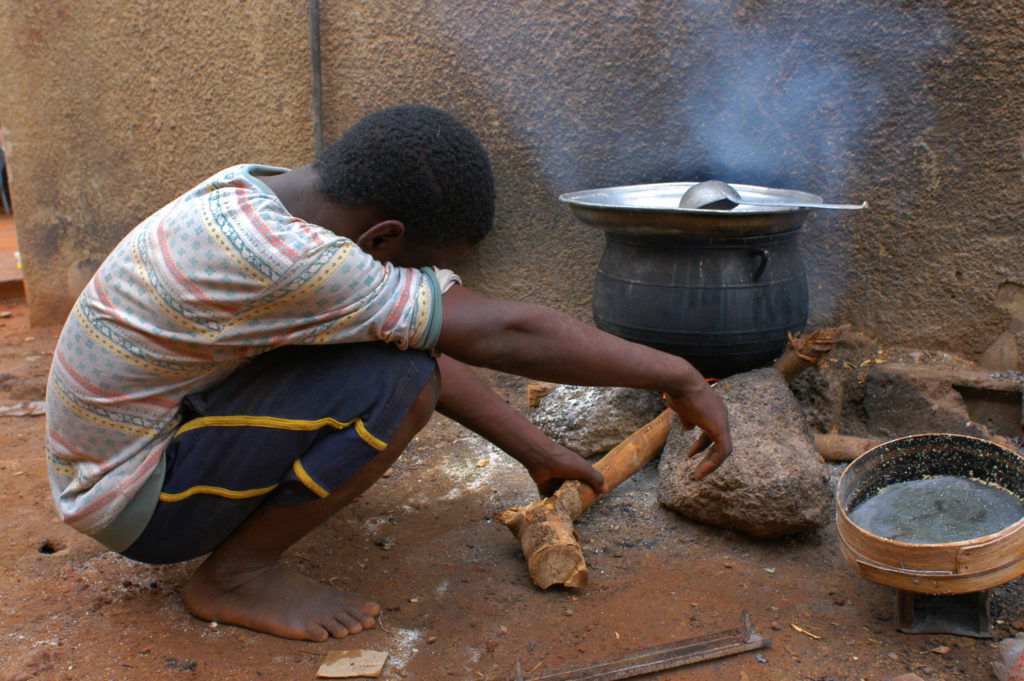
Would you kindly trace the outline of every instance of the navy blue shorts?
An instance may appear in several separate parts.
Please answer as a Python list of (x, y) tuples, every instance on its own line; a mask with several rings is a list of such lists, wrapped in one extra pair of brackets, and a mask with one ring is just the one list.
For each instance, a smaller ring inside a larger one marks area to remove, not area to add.
[(265, 353), (211, 389), (190, 395), (183, 402), (183, 424), (166, 450), (166, 474), (157, 508), (143, 533), (122, 555), (148, 563), (180, 562), (208, 553), (218, 546), (262, 504), (295, 504), (326, 497), (387, 446), (388, 442), (435, 371), (437, 362), (426, 352), (405, 350), (381, 342), (322, 346), (289, 346)]

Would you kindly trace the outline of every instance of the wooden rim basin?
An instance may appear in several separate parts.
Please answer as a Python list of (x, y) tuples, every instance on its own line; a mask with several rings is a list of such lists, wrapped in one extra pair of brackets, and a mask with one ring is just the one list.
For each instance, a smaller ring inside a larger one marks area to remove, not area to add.
[(910, 543), (881, 537), (859, 526), (851, 519), (850, 511), (884, 488), (895, 483), (946, 475), (971, 478), (994, 484), (1024, 499), (1024, 456), (988, 440), (967, 436), (940, 433), (908, 436), (883, 443), (869, 450), (852, 462), (840, 478), (836, 494), (836, 518), (841, 552), (863, 579), (912, 592), (937, 595), (975, 592), (997, 586), (1024, 574), (1024, 517), (994, 533), (961, 541), (941, 543)]

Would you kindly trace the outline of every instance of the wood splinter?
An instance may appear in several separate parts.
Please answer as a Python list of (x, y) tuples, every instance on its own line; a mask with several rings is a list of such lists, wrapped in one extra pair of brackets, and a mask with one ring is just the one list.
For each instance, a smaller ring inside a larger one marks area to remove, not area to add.
[[(545, 589), (556, 583), (572, 588), (580, 588), (586, 585), (588, 570), (572, 523), (600, 497), (591, 487), (577, 480), (564, 482), (555, 493), (528, 506), (511, 508), (498, 515), (497, 520), (508, 527), (520, 542), (531, 578), (538, 587)], [(609, 490), (622, 483), (656, 456), (666, 441), (675, 411), (667, 408), (657, 417), (630, 435), (593, 465), (602, 473)]]

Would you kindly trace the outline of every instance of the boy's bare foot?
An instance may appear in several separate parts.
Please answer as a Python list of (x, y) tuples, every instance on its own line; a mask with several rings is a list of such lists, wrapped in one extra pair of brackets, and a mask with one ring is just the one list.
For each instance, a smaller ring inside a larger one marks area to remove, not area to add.
[(214, 569), (207, 561), (200, 567), (185, 586), (184, 599), (188, 611), (200, 619), (240, 626), (286, 638), (317, 641), (325, 641), (331, 636), (339, 638), (374, 627), (381, 607), (357, 595), (339, 590), (312, 580), (291, 569), (275, 563), (233, 572)]

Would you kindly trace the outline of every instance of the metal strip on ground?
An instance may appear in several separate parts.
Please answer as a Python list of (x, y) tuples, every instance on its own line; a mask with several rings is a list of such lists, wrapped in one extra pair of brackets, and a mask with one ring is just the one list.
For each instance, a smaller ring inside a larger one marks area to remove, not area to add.
[(614, 660), (590, 665), (562, 668), (526, 680), (519, 672), (515, 681), (616, 681), (751, 651), (770, 646), (772, 641), (754, 632), (749, 612), (743, 610), (742, 625), (737, 628), (631, 652)]

